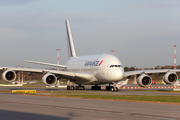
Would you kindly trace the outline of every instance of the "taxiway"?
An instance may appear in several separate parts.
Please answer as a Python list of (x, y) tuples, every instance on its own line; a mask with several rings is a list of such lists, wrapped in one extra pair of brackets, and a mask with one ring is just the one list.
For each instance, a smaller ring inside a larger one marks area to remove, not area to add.
[[(62, 119), (63, 120), (77, 120), (81, 119), (92, 120), (92, 119), (97, 120), (121, 119), (132, 120), (145, 120), (143, 119), (150, 120), (176, 120), (180, 119), (179, 110), (180, 104), (167, 104), (159, 103), (137, 102), (116, 101), (104, 100), (93, 100), (89, 99), (69, 98), (53, 97), (35, 96), (19, 94), (7, 93), (0, 93), (0, 113), (1, 119), (16, 120), (30, 120), (34, 119), (35, 120), (40, 119), (47, 120), (51, 119), (56, 120)], [(94, 91), (89, 89), (83, 90), (67, 90), (64, 88), (50, 88), (33, 86), (31, 87), (23, 87), (1, 87), (0, 89), (1, 91), (24, 90), (37, 90), (38, 94), (43, 94), (44, 91), (46, 95), (47, 94), (51, 95), (50, 94), (58, 92), (76, 92), (76, 94), (82, 94), (82, 92), (88, 92), (95, 93), (100, 95), (104, 94), (115, 95), (147, 95), (152, 96), (150, 95), (180, 96), (180, 92), (171, 92), (161, 91), (155, 92), (151, 90), (125, 90), (123, 89), (117, 92), (112, 92), (103, 90), (99, 91), (98, 90)], [(43, 92), (39, 93), (38, 92)]]
[[(77, 120), (81, 119), (92, 120), (102, 120), (100, 119), (107, 120), (112, 119), (141, 120), (145, 120), (143, 119), (150, 120), (176, 120), (180, 119), (179, 110), (180, 105), (164, 104), (158, 103), (136, 102), (117, 101), (99, 100), (84, 99), (72, 98), (49, 97), (39, 96), (35, 96), (19, 94), (5, 93), (0, 93), (0, 113), (1, 119), (16, 120), (30, 120), (34, 119), (35, 120), (40, 119), (47, 120), (51, 119), (56, 120), (62, 119), (63, 120)], [(136, 92), (141, 92), (140, 90)], [(120, 91), (116, 93), (121, 93)]]

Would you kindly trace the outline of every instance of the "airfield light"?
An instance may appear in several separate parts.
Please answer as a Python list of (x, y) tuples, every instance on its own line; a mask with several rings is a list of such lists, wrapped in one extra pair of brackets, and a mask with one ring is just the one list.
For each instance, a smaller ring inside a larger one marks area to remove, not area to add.
[(114, 50), (110, 50), (113, 55)]
[(173, 47), (174, 45), (174, 69), (176, 69), (176, 49), (177, 45), (174, 44)]
[[(62, 50), (58, 48), (57, 50), (56, 48), (57, 52), (57, 63), (59, 66), (59, 51)], [(57, 70), (59, 70), (59, 67), (57, 67)]]
[[(18, 85), (20, 82), (20, 70), (18, 73)], [(20, 67), (20, 65), (17, 66)]]
[[(62, 50), (58, 48), (57, 50), (56, 48), (57, 52), (57, 63), (59, 66), (59, 51)], [(59, 80), (57, 80), (57, 86), (60, 85), (59, 82)], [(57, 67), (57, 70), (59, 70), (59, 67)]]
[[(22, 75), (22, 79), (21, 83), (23, 84), (24, 83), (23, 80), (23, 70), (21, 74), (22, 74), (21, 77)], [(23, 69), (23, 64), (22, 67)]]
[[(137, 84), (136, 77), (136, 75), (134, 75), (134, 79), (133, 84)], [(134, 66), (135, 70), (136, 72), (136, 66)]]

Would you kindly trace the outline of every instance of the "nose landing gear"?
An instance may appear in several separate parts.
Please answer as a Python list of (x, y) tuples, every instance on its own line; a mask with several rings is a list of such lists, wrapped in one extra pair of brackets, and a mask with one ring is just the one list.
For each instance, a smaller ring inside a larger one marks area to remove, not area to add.
[(111, 86), (111, 92), (117, 92), (118, 90), (118, 88), (116, 87)]
[(118, 91), (118, 87), (117, 89), (115, 82), (112, 87), (110, 82), (108, 87), (107, 85), (106, 88), (107, 91), (117, 92)]

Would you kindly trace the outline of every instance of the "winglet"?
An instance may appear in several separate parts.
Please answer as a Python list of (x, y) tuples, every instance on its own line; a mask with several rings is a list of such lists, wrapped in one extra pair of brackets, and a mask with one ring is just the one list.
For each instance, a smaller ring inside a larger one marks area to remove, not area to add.
[(67, 37), (67, 41), (68, 49), (69, 57), (76, 57), (76, 55), (73, 42), (72, 36), (70, 28), (69, 21), (67, 20), (65, 21), (66, 25)]

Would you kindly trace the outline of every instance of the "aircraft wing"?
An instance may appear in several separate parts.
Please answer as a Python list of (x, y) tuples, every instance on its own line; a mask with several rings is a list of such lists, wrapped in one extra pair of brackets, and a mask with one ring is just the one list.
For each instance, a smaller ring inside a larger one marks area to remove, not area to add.
[[(34, 73), (38, 73), (49, 74), (53, 74), (61, 78), (76, 80), (78, 80), (82, 82), (88, 82), (92, 79), (92, 75), (88, 73), (81, 73), (69, 71), (65, 71), (53, 70), (41, 69), (25, 68), (14, 68), (4, 67), (0, 67), (0, 71), (1, 69), (5, 75), (3, 76), (7, 76), (8, 71), (10, 73), (14, 73), (14, 74), (18, 72), (18, 71), (22, 71)], [(9, 82), (8, 79), (7, 82)]]
[(157, 73), (161, 73), (174, 72), (180, 72), (180, 69), (158, 69), (154, 70), (142, 70), (132, 71), (128, 71), (124, 73), (124, 77), (126, 77), (134, 75), (142, 74), (142, 73), (146, 74)]
[(25, 60), (25, 62), (33, 63), (38, 64), (52, 66), (57, 67), (66, 68), (68, 66), (63, 65), (53, 64), (49, 63), (39, 62), (35, 61)]
[(58, 75), (63, 78), (77, 80), (81, 81), (86, 82), (90, 81), (92, 79), (92, 75), (88, 73), (82, 73), (67, 71), (63, 71), (53, 70), (49, 70), (48, 72), (53, 74)]

